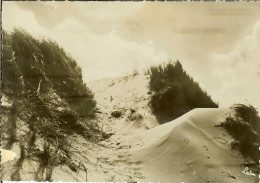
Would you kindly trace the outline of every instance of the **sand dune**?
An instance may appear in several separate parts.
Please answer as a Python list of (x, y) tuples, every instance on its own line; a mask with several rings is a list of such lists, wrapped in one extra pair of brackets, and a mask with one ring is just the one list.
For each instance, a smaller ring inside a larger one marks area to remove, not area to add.
[(228, 111), (228, 109), (196, 109), (191, 111), (178, 119), (152, 129), (138, 136), (144, 142), (144, 146), (133, 151), (133, 158), (137, 161), (141, 161), (143, 166), (142, 168), (144, 176), (142, 180), (149, 181), (159, 181), (164, 183), (177, 182), (244, 182), (257, 182), (258, 178), (246, 175), (241, 172), (246, 168), (242, 165), (244, 161), (242, 156), (235, 150), (231, 151), (230, 147), (230, 143), (233, 139), (221, 128), (215, 126), (225, 119), (223, 118)]
[[(196, 109), (189, 112), (177, 119), (165, 124), (158, 126), (158, 123), (147, 107), (149, 96), (147, 93), (148, 79), (144, 76), (130, 76), (127, 78), (120, 78), (109, 80), (104, 80), (91, 83), (92, 89), (96, 91), (95, 95), (99, 103), (103, 105), (103, 109), (128, 109), (132, 107), (138, 112), (142, 111), (145, 117), (142, 120), (140, 126), (126, 124), (126, 118), (119, 119), (112, 122), (115, 134), (114, 139), (121, 139), (120, 144), (130, 144), (132, 147), (120, 153), (128, 154), (127, 162), (125, 166), (130, 165), (135, 165), (136, 171), (133, 172), (132, 180), (136, 181), (155, 181), (163, 183), (182, 182), (257, 182), (259, 177), (249, 176), (242, 173), (245, 167), (242, 165), (244, 160), (237, 150), (231, 150), (230, 143), (233, 139), (229, 136), (225, 130), (220, 127), (214, 127), (224, 120), (226, 115), (230, 110), (229, 108), (223, 109)], [(144, 124), (152, 124), (150, 129), (141, 130)], [(104, 100), (109, 98), (109, 95), (113, 96), (114, 101)], [(132, 135), (125, 135), (126, 130)]]
[[(177, 119), (161, 125), (157, 121), (154, 115), (152, 114), (148, 105), (150, 96), (148, 92), (148, 78), (145, 76), (137, 75), (89, 82), (88, 85), (94, 91), (98, 106), (98, 110), (97, 117), (102, 126), (103, 130), (113, 134), (109, 139), (103, 141), (98, 144), (94, 144), (76, 134), (69, 137), (71, 142), (71, 158), (75, 160), (75, 164), (80, 165), (82, 170), (76, 172), (65, 166), (61, 166), (54, 168), (52, 175), (53, 181), (90, 181), (95, 182), (100, 181), (109, 181), (146, 182), (150, 181), (164, 183), (179, 183), (183, 182), (188, 183), (216, 182), (221, 183), (251, 183), (258, 182), (258, 176), (252, 176), (241, 173), (246, 167), (243, 165), (244, 159), (237, 150), (231, 150), (230, 143), (233, 140), (222, 127), (214, 127), (224, 120), (226, 115), (230, 112), (230, 108), (222, 109), (195, 109), (189, 112)], [(28, 162), (22, 169), (23, 180), (32, 180), (33, 178), (30, 172), (35, 168), (32, 162)], [(115, 118), (110, 114), (114, 111), (120, 111), (121, 116)]]

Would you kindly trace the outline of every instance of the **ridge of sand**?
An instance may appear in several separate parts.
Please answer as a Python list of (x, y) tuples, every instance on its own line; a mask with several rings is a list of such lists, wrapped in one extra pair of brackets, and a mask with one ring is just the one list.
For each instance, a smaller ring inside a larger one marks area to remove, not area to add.
[(144, 144), (143, 147), (141, 147), (132, 151), (132, 155), (133, 161), (142, 162), (142, 168), (144, 176), (142, 180), (147, 181), (155, 181), (163, 183), (178, 182), (224, 182), (222, 183), (231, 182), (252, 183), (258, 181), (258, 176), (249, 176), (242, 173), (245, 168), (243, 165), (244, 159), (239, 152), (230, 148), (230, 143), (233, 139), (229, 136), (225, 130), (220, 127), (214, 127), (224, 120), (225, 115), (230, 109), (194, 109), (183, 116), (166, 124), (156, 127), (136, 137), (142, 140)]
[[(233, 139), (223, 128), (215, 126), (224, 121), (226, 116), (230, 112), (230, 108), (220, 109), (195, 109), (176, 119), (163, 125), (159, 125), (148, 106), (149, 97), (148, 92), (148, 78), (145, 76), (127, 76), (129, 77), (101, 80), (88, 83), (97, 97), (97, 101), (100, 105), (100, 111), (104, 110), (108, 113), (117, 109), (138, 108), (137, 112), (144, 111), (144, 116), (148, 116), (151, 118), (145, 118), (140, 126), (135, 126), (127, 124), (125, 118), (111, 120), (115, 135), (111, 138), (120, 141), (120, 144), (129, 144), (125, 150), (117, 149), (118, 156), (126, 162), (121, 164), (121, 168), (125, 168), (133, 171), (131, 175), (131, 180), (138, 181), (155, 181), (163, 183), (182, 182), (239, 182), (243, 183), (246, 182), (251, 183), (258, 181), (258, 177), (249, 176), (242, 173), (245, 167), (243, 165), (244, 159), (239, 152), (230, 148), (230, 144)], [(150, 128), (143, 128), (144, 124), (151, 124)], [(126, 135), (127, 131), (133, 135)], [(109, 101), (111, 95), (113, 100)]]
[[(109, 181), (116, 182), (120, 181), (129, 182), (140, 182), (181, 183), (179, 182), (192, 183), (215, 182), (222, 183), (253, 183), (258, 182), (258, 176), (251, 176), (241, 173), (245, 168), (243, 164), (244, 159), (239, 152), (230, 148), (230, 142), (233, 140), (222, 127), (216, 127), (219, 123), (224, 121), (226, 114), (230, 113), (230, 109), (195, 109), (176, 119), (160, 126), (152, 114), (148, 105), (150, 97), (148, 90), (148, 80), (147, 76), (137, 75), (131, 76), (93, 81), (86, 83), (94, 93), (97, 102), (98, 112), (97, 116), (99, 121), (102, 125), (103, 131), (114, 134), (108, 139), (103, 141), (98, 144), (94, 144), (77, 135), (70, 136), (72, 157), (76, 164), (84, 165), (85, 169), (75, 172), (66, 166), (55, 167), (52, 174), (53, 181), (91, 181), (100, 182)], [(23, 170), (24, 180), (33, 180), (29, 171), (35, 166), (28, 164)], [(114, 111), (121, 111), (121, 116), (117, 118), (110, 115)], [(133, 118), (140, 115), (143, 116), (140, 118)]]

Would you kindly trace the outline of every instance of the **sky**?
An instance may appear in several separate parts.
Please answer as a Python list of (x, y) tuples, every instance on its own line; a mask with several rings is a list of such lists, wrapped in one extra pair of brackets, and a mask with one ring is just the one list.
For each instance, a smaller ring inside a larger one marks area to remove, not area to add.
[(141, 73), (149, 67), (163, 62), (180, 60), (184, 69), (212, 96), (213, 100), (217, 101), (221, 107), (227, 107), (235, 103), (244, 103), (253, 105), (260, 108), (260, 7), (260, 2), (236, 2), (230, 3), (226, 2), (78, 2), (47, 2), (39, 1), (35, 2), (25, 1), (17, 2), (3, 1), (2, 26), (5, 31), (12, 31), (14, 27), (20, 27), (37, 38), (51, 38), (64, 48), (78, 63), (82, 68), (84, 82), (109, 77), (116, 77), (131, 74), (136, 70)]

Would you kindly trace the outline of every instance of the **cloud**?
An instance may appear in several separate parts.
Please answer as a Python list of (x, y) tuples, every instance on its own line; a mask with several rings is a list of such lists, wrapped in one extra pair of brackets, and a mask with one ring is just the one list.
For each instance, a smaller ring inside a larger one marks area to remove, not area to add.
[[(71, 53), (74, 58), (76, 58), (82, 67), (85, 74), (84, 73), (85, 80), (97, 79), (105, 77), (110, 77), (121, 76), (129, 74), (132, 74), (134, 70), (142, 72), (148, 67), (146, 66), (156, 63), (158, 63), (168, 58), (167, 54), (164, 52), (157, 52), (154, 47), (152, 40), (148, 41), (144, 43), (139, 43), (128, 41), (118, 37), (115, 30), (108, 33), (100, 35), (93, 33), (83, 24), (74, 19), (71, 18), (66, 20), (63, 24), (56, 26), (54, 30), (57, 34), (56, 38), (64, 47), (67, 50)], [(63, 33), (66, 28), (67, 32)], [(72, 44), (65, 44), (70, 43)]]
[[(90, 13), (86, 13), (84, 12), (88, 12), (91, 6), (89, 3), (83, 3), (85, 4), (80, 3), (64, 2), (40, 2), (42, 1), (34, 2), (29, 2), (23, 1), (25, 2), (15, 2), (15, 6), (16, 5), (22, 10), (28, 11), (32, 13), (35, 19), (38, 23), (41, 26), (47, 29), (52, 30), (59, 24), (69, 18), (73, 18), (84, 24), (89, 27), (89, 29), (97, 33), (101, 34), (111, 30), (111, 21), (109, 20), (104, 20)], [(85, 10), (82, 9), (85, 7)], [(88, 5), (90, 6), (85, 6)]]
[(86, 25), (92, 31), (96, 33), (102, 34), (111, 31), (112, 29), (113, 20), (119, 17), (130, 16), (141, 7), (142, 7), (144, 3), (135, 3), (131, 2), (125, 3), (116, 2), (112, 3), (101, 4), (98, 2), (79, 2), (75, 3), (71, 2), (40, 2), (42, 1), (34, 2), (28, 2), (24, 1), (22, 2), (16, 2), (15, 4), (22, 9), (28, 11), (32, 12), (35, 18), (40, 25), (48, 29), (53, 29), (58, 23), (62, 22), (68, 18), (74, 18), (78, 21)]
[(260, 68), (260, 20), (254, 26), (250, 34), (244, 38), (241, 42), (239, 42), (233, 51), (227, 54), (212, 54), (211, 57), (213, 61), (214, 67), (212, 71), (211, 76), (217, 82), (213, 84), (217, 86), (211, 85), (211, 92), (215, 95), (224, 106), (232, 105), (234, 103), (243, 102), (243, 103), (247, 102), (256, 106), (260, 109), (260, 102), (259, 98), (260, 88), (260, 74), (259, 76)]
[(181, 62), (186, 70), (201, 84), (204, 89), (208, 90), (213, 82), (209, 76), (214, 68), (214, 66), (210, 61), (210, 55), (213, 53), (226, 54), (232, 51), (235, 44), (250, 31), (251, 27), (260, 19), (260, 4), (246, 3), (236, 3), (232, 4), (222, 3), (204, 3), (184, 2), (180, 3), (176, 2), (154, 2), (147, 3), (132, 16), (122, 17), (117, 21), (116, 28), (118, 35), (124, 39), (141, 43), (151, 39), (154, 41), (155, 49), (166, 52), (169, 57), (174, 59), (178, 58)]
[(12, 32), (15, 27), (24, 29), (28, 32), (33, 36), (39, 38), (43, 36), (53, 38), (54, 40), (54, 33), (49, 30), (43, 26), (40, 25), (35, 17), (33, 12), (26, 10), (22, 9), (14, 2), (5, 2), (7, 1), (3, 2), (2, 21), (2, 27), (5, 31)]

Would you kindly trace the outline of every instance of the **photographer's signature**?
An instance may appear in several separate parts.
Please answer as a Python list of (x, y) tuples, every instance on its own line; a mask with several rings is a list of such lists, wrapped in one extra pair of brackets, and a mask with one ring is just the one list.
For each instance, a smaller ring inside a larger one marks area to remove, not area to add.
[(244, 173), (246, 175), (256, 176), (255, 175), (252, 171), (253, 170), (249, 170), (248, 167), (244, 167), (246, 168), (241, 172)]

